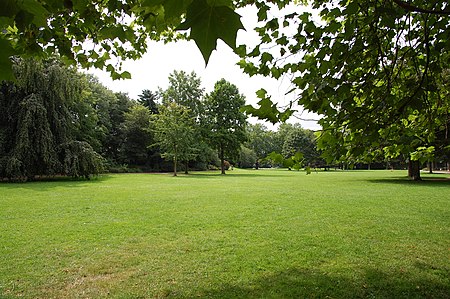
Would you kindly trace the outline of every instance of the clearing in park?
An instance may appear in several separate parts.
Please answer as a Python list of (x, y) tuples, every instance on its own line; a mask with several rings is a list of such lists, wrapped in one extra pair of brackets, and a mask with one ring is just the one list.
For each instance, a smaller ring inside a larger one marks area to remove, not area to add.
[(216, 173), (206, 172), (176, 177), (166, 174), (141, 174), (105, 175), (90, 181), (68, 181), (38, 182), (22, 184), (0, 183), (0, 298), (8, 298), (235, 298), (450, 298), (450, 175), (425, 175), (423, 182), (411, 182), (404, 178), (405, 171), (333, 171), (313, 173), (279, 170), (264, 170), (254, 171), (236, 169), (223, 176)]

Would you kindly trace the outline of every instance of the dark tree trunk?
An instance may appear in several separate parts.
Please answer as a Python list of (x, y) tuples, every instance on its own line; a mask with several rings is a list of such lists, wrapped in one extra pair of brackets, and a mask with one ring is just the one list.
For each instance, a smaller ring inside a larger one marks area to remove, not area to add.
[(409, 160), (408, 167), (408, 177), (412, 180), (416, 181), (420, 181), (421, 180), (420, 173), (420, 165), (419, 161), (415, 161)]
[(220, 153), (221, 169), (221, 174), (225, 174), (224, 156), (224, 150), (222, 146), (220, 149)]
[(433, 162), (431, 161), (429, 161), (428, 164), (429, 173), (432, 174), (433, 172)]
[(174, 159), (173, 157), (174, 168), (174, 172), (173, 176), (177, 176), (177, 155), (175, 150)]
[(190, 162), (186, 161), (185, 162), (185, 172), (183, 173), (188, 174), (188, 163)]
[(256, 160), (255, 165), (255, 169), (258, 170), (259, 168), (259, 162), (260, 161)]

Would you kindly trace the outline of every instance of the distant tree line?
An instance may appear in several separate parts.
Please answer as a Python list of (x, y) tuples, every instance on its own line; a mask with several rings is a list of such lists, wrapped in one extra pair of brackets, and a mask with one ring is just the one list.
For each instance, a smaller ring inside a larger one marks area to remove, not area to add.
[(278, 166), (292, 166), (288, 162), (278, 163), (270, 159), (270, 154), (278, 153), (287, 161), (300, 152), (302, 165), (321, 164), (318, 150), (317, 152), (314, 133), (297, 125), (282, 124), (277, 132), (272, 131), (260, 124), (250, 125), (241, 110), (246, 101), (235, 85), (223, 79), (217, 82), (212, 92), (206, 94), (195, 72), (189, 74), (182, 71), (174, 71), (169, 77), (169, 86), (165, 89), (160, 88), (156, 91), (143, 90), (137, 101), (129, 98), (127, 94), (113, 92), (101, 84), (95, 76), (78, 72), (73, 68), (68, 68), (57, 59), (38, 62), (34, 60), (16, 59), (14, 63), (15, 81), (1, 81), (0, 89), (0, 179), (30, 181), (38, 177), (59, 176), (88, 177), (104, 172), (147, 172), (174, 171), (174, 175), (181, 166), (186, 174), (191, 169), (201, 170), (210, 169), (220, 169), (223, 174), (230, 165), (246, 168), (254, 168)]

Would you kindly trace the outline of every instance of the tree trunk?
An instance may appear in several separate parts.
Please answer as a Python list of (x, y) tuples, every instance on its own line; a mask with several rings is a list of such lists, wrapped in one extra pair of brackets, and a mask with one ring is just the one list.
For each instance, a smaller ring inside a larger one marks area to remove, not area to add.
[(176, 154), (173, 158), (173, 176), (177, 176), (177, 156)]
[(428, 164), (429, 173), (432, 174), (433, 172), (433, 162), (431, 161), (429, 161)]
[(259, 168), (259, 162), (260, 161), (256, 160), (255, 165), (255, 169), (258, 170)]
[(225, 174), (224, 156), (224, 150), (222, 146), (220, 149), (220, 153), (221, 169), (221, 174)]
[(185, 174), (188, 174), (188, 163), (190, 162), (186, 161), (185, 162)]
[(420, 165), (419, 161), (415, 161), (409, 160), (408, 167), (408, 177), (412, 180), (416, 181), (420, 181), (421, 180), (420, 173)]

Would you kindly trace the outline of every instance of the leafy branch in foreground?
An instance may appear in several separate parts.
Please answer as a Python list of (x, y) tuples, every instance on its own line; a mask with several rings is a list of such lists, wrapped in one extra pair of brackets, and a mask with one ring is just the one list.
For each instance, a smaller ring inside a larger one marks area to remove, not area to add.
[[(319, 123), (324, 127), (319, 142), (329, 160), (345, 160), (350, 163), (397, 157), (401, 157), (416, 165), (418, 155), (412, 154), (421, 148), (434, 146), (440, 156), (448, 156), (448, 128), (450, 123), (448, 90), (442, 82), (450, 61), (450, 30), (449, 16), (445, 12), (449, 11), (448, 2), (440, 0), (432, 1), (417, 0), (411, 1), (323, 1), (291, 1), (289, 6), (284, 0), (273, 3), (258, 0), (252, 2), (256, 5), (261, 26), (255, 28), (260, 37), (260, 43), (250, 49), (243, 45), (239, 46), (237, 52), (242, 56), (241, 68), (250, 75), (258, 74), (275, 78), (289, 77), (298, 96), (297, 103), (307, 109), (323, 116)], [(261, 100), (258, 108), (246, 107), (252, 114), (272, 121), (283, 120), (286, 111), (281, 114), (275, 102), (262, 90), (257, 93)], [(415, 179), (421, 179), (418, 166), (408, 175)]]
[[(0, 80), (13, 80), (11, 56), (23, 56), (44, 57), (58, 53), (69, 63), (87, 68), (94, 67), (108, 71), (114, 79), (131, 78), (131, 73), (121, 70), (121, 61), (127, 59), (138, 59), (146, 52), (148, 39), (168, 41), (185, 37), (190, 29), (190, 36), (197, 44), (207, 62), (216, 45), (217, 39), (221, 39), (234, 49), (237, 31), (243, 28), (240, 17), (235, 11), (231, 0), (214, 1), (210, 0), (187, 0), (183, 1), (165, 0), (137, 0), (123, 1), (119, 0), (99, 1), (73, 0), (59, 1), (29, 0), (25, 1), (3, 0), (0, 4), (0, 55)], [(181, 29), (186, 32), (176, 32)]]

